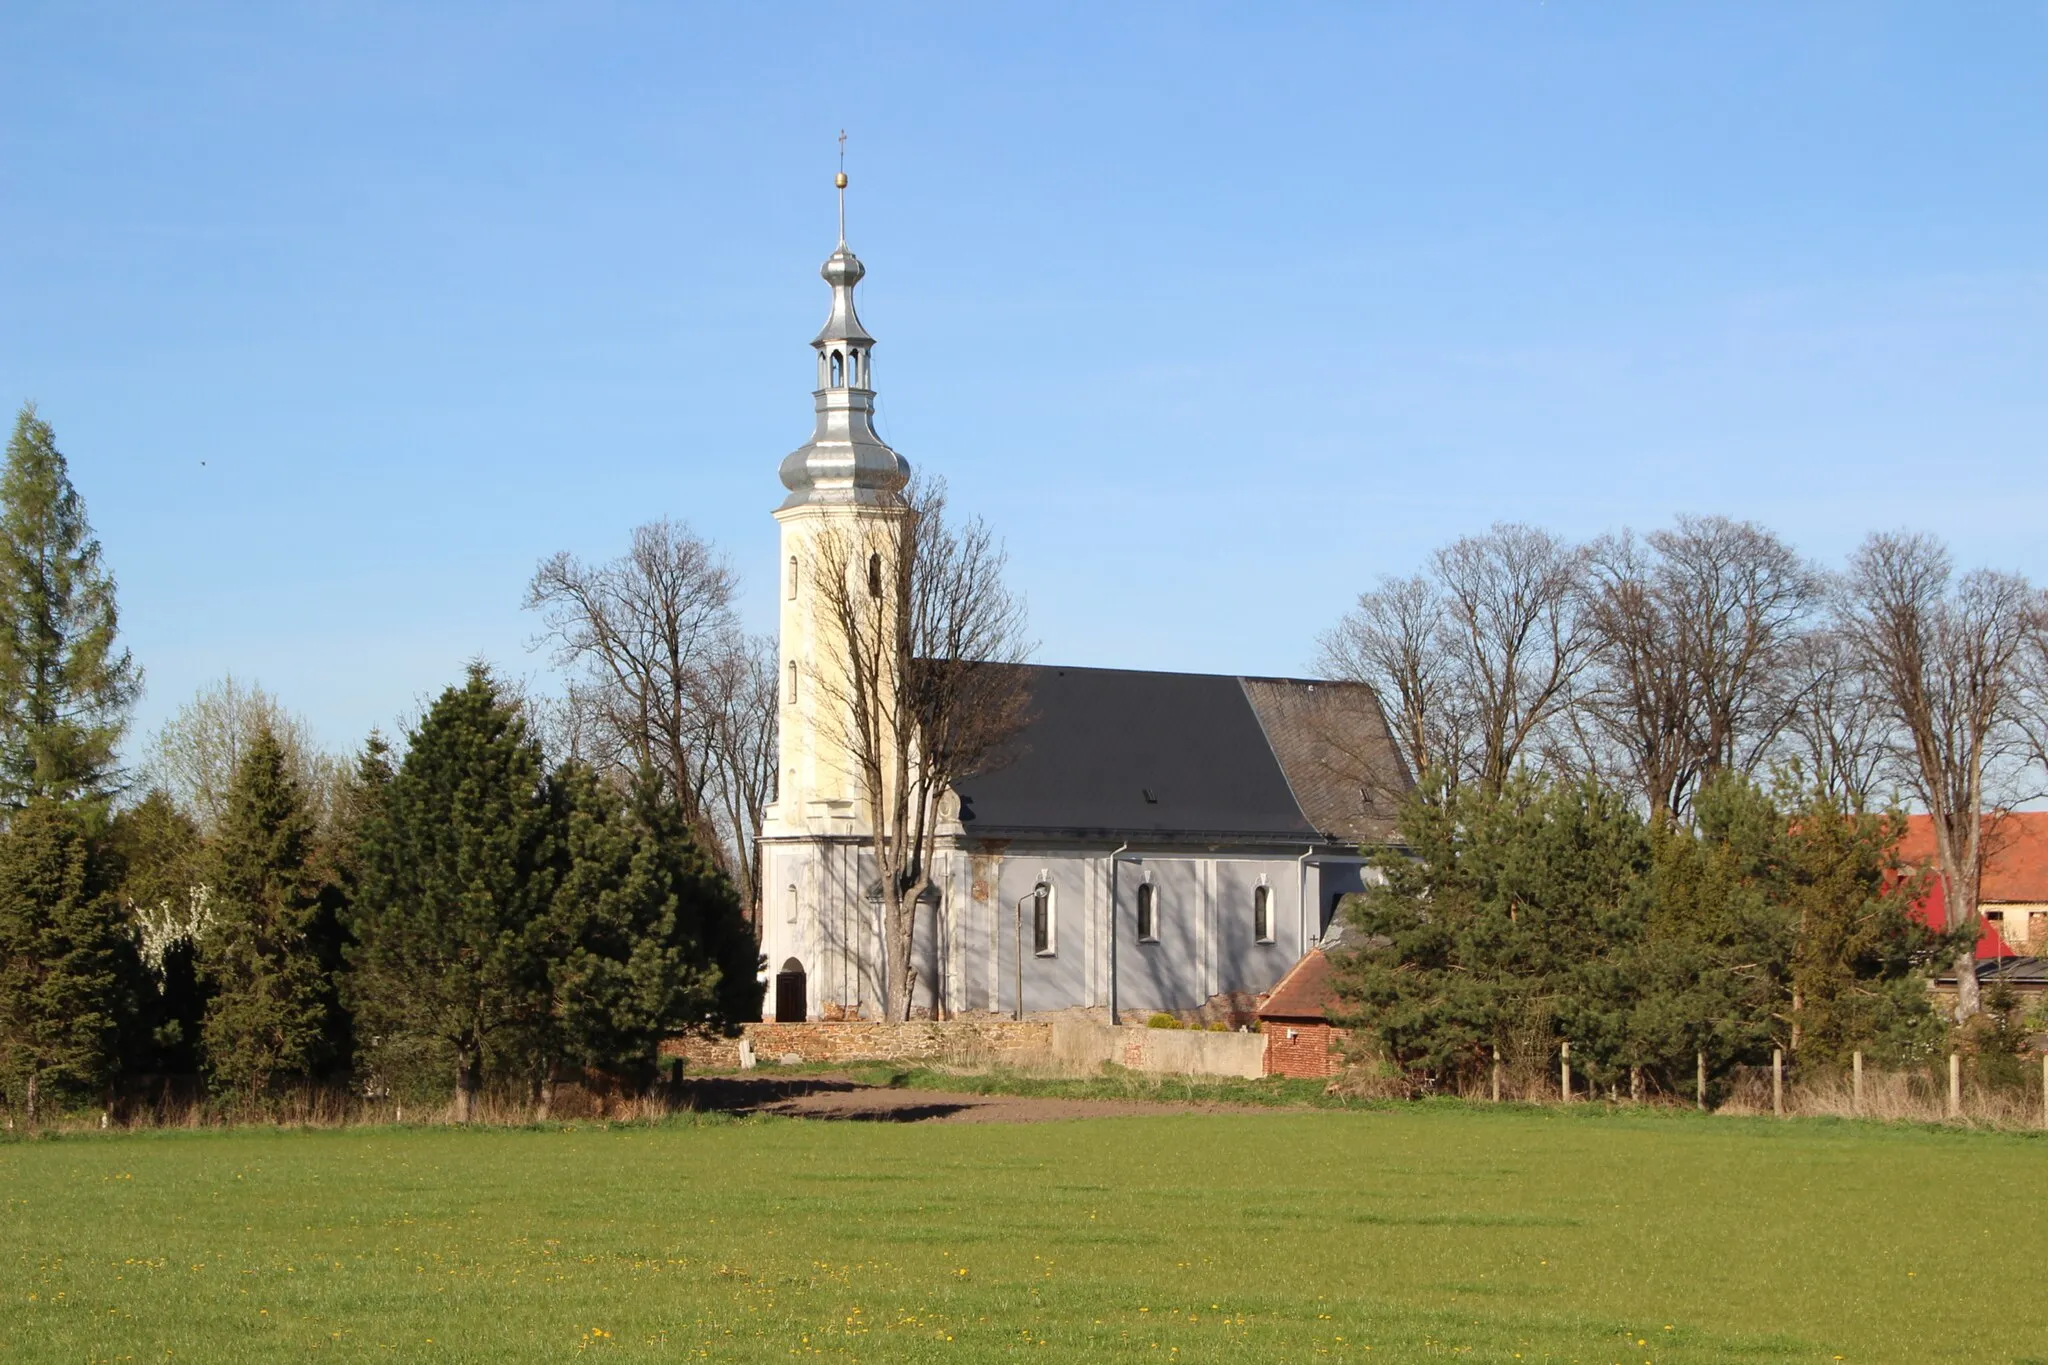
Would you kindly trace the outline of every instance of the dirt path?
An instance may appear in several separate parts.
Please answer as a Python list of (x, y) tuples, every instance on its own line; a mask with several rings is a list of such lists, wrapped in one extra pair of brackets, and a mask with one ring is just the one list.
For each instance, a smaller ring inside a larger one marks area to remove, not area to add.
[(1253, 1106), (1112, 1099), (1090, 1099), (978, 1094), (892, 1088), (867, 1084), (840, 1075), (796, 1078), (710, 1077), (686, 1082), (687, 1102), (697, 1109), (818, 1119), (887, 1122), (1021, 1123), (1107, 1117), (1270, 1112)]

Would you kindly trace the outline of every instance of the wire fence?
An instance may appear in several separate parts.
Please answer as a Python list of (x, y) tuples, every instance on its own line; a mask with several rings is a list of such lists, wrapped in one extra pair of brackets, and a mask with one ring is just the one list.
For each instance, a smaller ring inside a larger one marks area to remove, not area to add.
[(1674, 1089), (1646, 1070), (1599, 1085), (1573, 1067), (1567, 1044), (1545, 1068), (1502, 1061), (1487, 1075), (1465, 1079), (1456, 1092), (1467, 1100), (1555, 1104), (1564, 1102), (1697, 1108), (1737, 1116), (1861, 1118), (1882, 1121), (1945, 1123), (2006, 1129), (2048, 1129), (2048, 1054), (2011, 1056), (1953, 1053), (1911, 1066), (1876, 1067), (1857, 1053), (1844, 1065), (1803, 1064), (1781, 1052), (1769, 1064), (1717, 1068), (1710, 1076), (1703, 1058), (1690, 1085)]

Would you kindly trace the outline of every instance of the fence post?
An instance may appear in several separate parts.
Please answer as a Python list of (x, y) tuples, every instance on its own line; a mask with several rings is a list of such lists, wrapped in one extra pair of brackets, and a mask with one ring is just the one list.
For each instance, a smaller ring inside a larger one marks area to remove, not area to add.
[(1773, 1067), (1772, 1090), (1774, 1114), (1780, 1117), (1784, 1115), (1783, 1078), (1783, 1048), (1773, 1048)]
[(1492, 1051), (1491, 1086), (1491, 1101), (1497, 1103), (1501, 1101), (1502, 1081), (1502, 1071), (1500, 1051), (1496, 1046)]
[(1703, 1113), (1707, 1107), (1707, 1070), (1704, 1050), (1697, 1052), (1696, 1094), (1698, 1107)]
[(1569, 1103), (1571, 1099), (1571, 1074), (1569, 1062), (1570, 1052), (1570, 1041), (1563, 1041), (1561, 1045), (1560, 1077), (1562, 1102)]
[(1856, 1049), (1853, 1054), (1852, 1106), (1854, 1114), (1861, 1116), (1864, 1108), (1864, 1078), (1863, 1053), (1861, 1049)]
[(1961, 1115), (1961, 1070), (1959, 1053), (1952, 1052), (1949, 1059), (1949, 1083), (1948, 1114), (1952, 1119)]

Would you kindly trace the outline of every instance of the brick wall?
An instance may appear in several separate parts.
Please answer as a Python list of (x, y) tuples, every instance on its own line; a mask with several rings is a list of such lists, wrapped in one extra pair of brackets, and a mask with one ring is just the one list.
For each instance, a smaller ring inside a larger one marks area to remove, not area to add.
[(1338, 1050), (1346, 1032), (1321, 1022), (1292, 1023), (1268, 1019), (1263, 1025), (1266, 1042), (1265, 1074), (1302, 1079), (1318, 1079), (1335, 1075), (1342, 1065)]

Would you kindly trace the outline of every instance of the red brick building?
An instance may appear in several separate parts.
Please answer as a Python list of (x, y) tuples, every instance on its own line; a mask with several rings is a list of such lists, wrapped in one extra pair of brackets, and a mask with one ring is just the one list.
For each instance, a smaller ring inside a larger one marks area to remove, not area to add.
[(1332, 1025), (1329, 1016), (1336, 1000), (1331, 963), (1321, 947), (1311, 949), (1261, 1001), (1256, 1013), (1266, 1040), (1265, 1073), (1309, 1080), (1334, 1075), (1342, 1066), (1341, 1045), (1346, 1032)]

